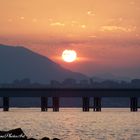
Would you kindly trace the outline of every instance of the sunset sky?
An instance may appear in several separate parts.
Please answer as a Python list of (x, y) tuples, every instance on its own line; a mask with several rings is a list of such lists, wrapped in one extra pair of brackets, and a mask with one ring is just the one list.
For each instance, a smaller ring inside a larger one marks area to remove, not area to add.
[[(140, 0), (0, 0), (0, 43), (3, 44), (17, 45), (24, 46), (34, 51), (46, 56), (65, 67), (75, 71), (81, 72), (88, 75), (92, 76), (99, 73), (111, 73), (120, 76), (135, 77), (140, 78), (140, 8)], [(61, 58), (62, 51), (66, 49), (72, 49), (77, 52), (78, 58), (76, 62), (70, 63), (63, 62)]]

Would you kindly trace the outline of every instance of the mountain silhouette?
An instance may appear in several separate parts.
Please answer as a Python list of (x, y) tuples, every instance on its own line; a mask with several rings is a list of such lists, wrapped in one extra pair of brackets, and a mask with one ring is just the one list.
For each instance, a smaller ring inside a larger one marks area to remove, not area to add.
[(66, 78), (73, 78), (77, 80), (88, 78), (86, 76), (82, 74), (77, 72), (73, 72), (60, 66), (60, 65), (54, 62), (48, 58), (32, 51), (26, 48), (18, 46), (11, 46), (0, 44), (0, 83), (7, 83), (12, 82), (16, 79), (20, 80), (25, 78), (29, 78), (32, 82), (47, 83), (51, 81), (49, 80), (56, 80), (61, 81), (65, 79)]

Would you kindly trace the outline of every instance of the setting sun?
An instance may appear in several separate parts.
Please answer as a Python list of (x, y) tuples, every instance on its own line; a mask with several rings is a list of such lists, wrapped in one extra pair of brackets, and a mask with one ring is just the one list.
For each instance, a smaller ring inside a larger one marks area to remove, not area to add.
[(66, 62), (72, 62), (76, 60), (77, 56), (77, 55), (76, 51), (72, 50), (64, 50), (62, 54), (62, 59)]

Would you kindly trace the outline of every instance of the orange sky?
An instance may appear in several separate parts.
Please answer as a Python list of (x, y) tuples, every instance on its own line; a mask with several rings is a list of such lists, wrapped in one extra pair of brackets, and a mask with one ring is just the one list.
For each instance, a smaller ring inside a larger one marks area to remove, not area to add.
[[(84, 73), (89, 75), (93, 75), (96, 73), (113, 73), (117, 75), (124, 75), (132, 77), (140, 76), (140, 54), (139, 56), (140, 48), (140, 4), (140, 0), (101, 0), (103, 1), (95, 0), (31, 0), (27, 1), (19, 0), (0, 0), (0, 43), (15, 45), (20, 45), (25, 46), (37, 52), (49, 57), (56, 62), (60, 63), (62, 65), (75, 71), (80, 71)], [(60, 58), (61, 54), (64, 49), (72, 49), (76, 50), (79, 57), (79, 61), (69, 64), (64, 63)]]

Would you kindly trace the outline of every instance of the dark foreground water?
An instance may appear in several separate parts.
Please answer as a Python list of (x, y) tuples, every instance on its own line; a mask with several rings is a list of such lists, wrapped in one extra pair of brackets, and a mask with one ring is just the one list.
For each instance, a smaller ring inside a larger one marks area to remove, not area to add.
[(16, 108), (12, 108), (9, 112), (2, 112), (2, 110), (0, 110), (0, 130), (7, 130), (19, 127), (22, 128), (25, 133), (28, 137), (41, 138), (45, 136), (52, 138), (56, 137), (61, 139), (64, 140), (140, 140), (140, 112), (129, 112), (129, 109), (105, 109), (104, 108), (102, 112), (92, 112), (92, 110), (89, 112), (82, 112), (81, 109), (75, 109), (77, 108), (71, 109), (60, 109), (60, 112), (52, 112), (50, 109), (49, 112), (40, 112), (39, 108), (20, 109)]

